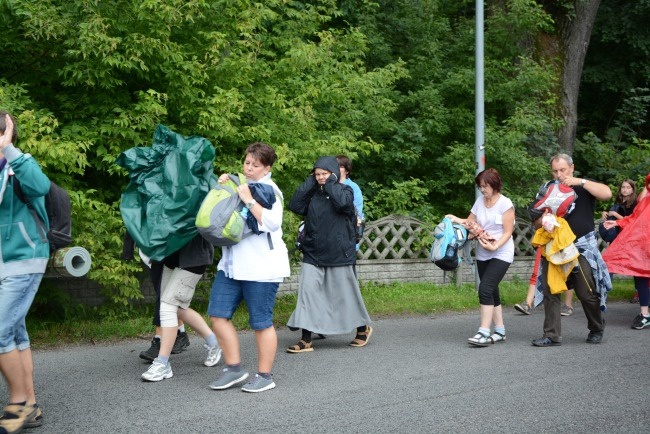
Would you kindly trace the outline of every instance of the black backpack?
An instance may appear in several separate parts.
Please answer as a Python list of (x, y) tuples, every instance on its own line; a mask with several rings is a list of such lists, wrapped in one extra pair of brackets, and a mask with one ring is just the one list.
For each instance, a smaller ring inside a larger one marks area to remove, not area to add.
[[(49, 191), (45, 196), (45, 207), (50, 225), (50, 229), (46, 232), (50, 247), (50, 251), (53, 252), (64, 247), (68, 246), (72, 243), (71, 230), (71, 203), (69, 195), (65, 189), (50, 181), (50, 187)], [(45, 230), (44, 222), (40, 219), (36, 212), (26, 198), (23, 192), (19, 181), (14, 177), (13, 184), (16, 195), (19, 199), (29, 207), (36, 222)]]

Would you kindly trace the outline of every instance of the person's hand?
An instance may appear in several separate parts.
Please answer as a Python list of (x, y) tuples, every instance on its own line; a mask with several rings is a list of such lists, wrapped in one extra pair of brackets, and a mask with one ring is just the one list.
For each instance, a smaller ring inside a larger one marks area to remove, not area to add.
[(5, 117), (5, 125), (6, 125), (4, 133), (0, 138), (0, 150), (4, 149), (7, 146), (12, 142), (12, 138), (13, 134), (14, 126), (13, 122), (10, 116), (7, 114)]
[(566, 186), (572, 187), (575, 186), (580, 186), (582, 183), (582, 178), (577, 178), (572, 176), (568, 176), (563, 179), (564, 180), (559, 180), (560, 183)]
[(447, 218), (453, 223), (457, 223), (457, 219), (458, 220), (456, 216), (451, 214), (447, 214), (446, 216), (445, 214), (445, 218)]
[(490, 251), (497, 251), (498, 249), (497, 243), (493, 240), (490, 240), (485, 237), (481, 236), (480, 235), (477, 239), (477, 240), (483, 249)]
[(242, 202), (247, 203), (251, 202), (253, 198), (249, 187), (247, 183), (240, 185), (237, 188), (237, 192)]
[(602, 212), (602, 220), (606, 220), (608, 216), (608, 212)]
[(229, 180), (229, 176), (227, 173), (223, 173), (225, 174), (220, 175), (218, 179), (218, 183), (220, 184), (224, 184)]
[(603, 227), (608, 230), (618, 226), (618, 224), (616, 220), (607, 220), (603, 222)]

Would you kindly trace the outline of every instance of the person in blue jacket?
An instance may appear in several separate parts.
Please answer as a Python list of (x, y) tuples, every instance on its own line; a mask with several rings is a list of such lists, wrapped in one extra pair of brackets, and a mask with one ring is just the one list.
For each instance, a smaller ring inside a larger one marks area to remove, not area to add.
[[(363, 231), (362, 225), (365, 225), (365, 216), (363, 212), (363, 206), (364, 202), (362, 192), (357, 183), (350, 179), (350, 175), (352, 171), (352, 163), (348, 156), (342, 155), (337, 155), (336, 158), (338, 162), (340, 171), (340, 182), (351, 187), (353, 191), (354, 198), (353, 202), (356, 210), (356, 219), (357, 231)], [(356, 243), (356, 249), (359, 251), (360, 243)]]
[(291, 328), (302, 328), (302, 336), (298, 343), (289, 347), (287, 353), (313, 352), (312, 333), (327, 335), (344, 334), (356, 329), (356, 336), (349, 345), (359, 347), (367, 345), (373, 330), (369, 325), (371, 321), (362, 298), (354, 269), (356, 262), (356, 216), (353, 191), (350, 187), (340, 182), (340, 168), (335, 156), (326, 156), (318, 159), (306, 181), (298, 187), (289, 204), (289, 209), (305, 218), (305, 237), (302, 245), (303, 259), (300, 276), (297, 305), (287, 324)]
[[(33, 377), (33, 360), (25, 320), (47, 266), (50, 250), (46, 234), (34, 218), (31, 209), (49, 227), (44, 198), (50, 187), (50, 181), (33, 158), (14, 147), (17, 137), (14, 118), (5, 111), (0, 112), (0, 198), (0, 369), (9, 389), (8, 403), (0, 420), (0, 433), (17, 432), (26, 427), (33, 427), (42, 425), (42, 413), (36, 402)], [(28, 204), (18, 198), (14, 190), (15, 182), (19, 182)]]

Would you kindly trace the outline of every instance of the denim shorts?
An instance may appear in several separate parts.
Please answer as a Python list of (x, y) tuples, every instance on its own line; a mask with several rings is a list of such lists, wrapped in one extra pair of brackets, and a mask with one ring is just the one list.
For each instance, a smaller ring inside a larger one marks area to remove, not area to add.
[(231, 319), (236, 309), (243, 299), (246, 303), (249, 315), (249, 323), (252, 330), (263, 330), (273, 325), (273, 313), (279, 282), (262, 282), (235, 280), (227, 277), (223, 271), (219, 271), (212, 286), (208, 308), (208, 315), (212, 317)]
[(43, 276), (42, 272), (41, 273), (10, 276), (0, 280), (0, 354), (8, 353), (16, 349), (21, 351), (30, 347), (30, 342), (25, 323), (25, 318), (30, 308)]

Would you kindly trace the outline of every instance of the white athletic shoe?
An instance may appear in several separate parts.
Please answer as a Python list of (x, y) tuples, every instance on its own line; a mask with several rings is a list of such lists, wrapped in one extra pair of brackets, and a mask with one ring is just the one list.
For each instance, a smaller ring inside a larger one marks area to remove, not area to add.
[(210, 347), (206, 344), (204, 344), (204, 348), (206, 348), (207, 352), (206, 360), (204, 361), (204, 365), (208, 367), (215, 366), (219, 361), (221, 357), (222, 349), (217, 345), (213, 347)]
[(151, 365), (147, 371), (141, 375), (143, 380), (152, 382), (156, 382), (173, 377), (173, 374), (171, 366), (169, 363), (165, 365), (156, 357)]

